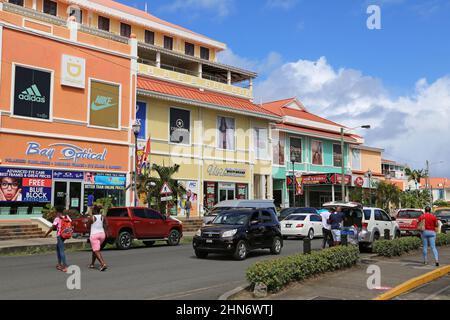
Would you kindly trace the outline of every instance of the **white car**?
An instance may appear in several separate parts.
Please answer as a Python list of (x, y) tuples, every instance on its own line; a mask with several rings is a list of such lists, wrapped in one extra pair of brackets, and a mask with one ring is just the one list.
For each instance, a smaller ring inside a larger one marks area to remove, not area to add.
[(287, 217), (282, 221), (280, 222), (281, 226), (281, 231), (283, 238), (294, 237), (298, 237), (303, 238), (307, 237), (312, 240), (315, 237), (323, 237), (322, 226), (322, 220), (320, 215), (316, 214), (303, 214), (299, 213), (297, 214), (292, 214)]

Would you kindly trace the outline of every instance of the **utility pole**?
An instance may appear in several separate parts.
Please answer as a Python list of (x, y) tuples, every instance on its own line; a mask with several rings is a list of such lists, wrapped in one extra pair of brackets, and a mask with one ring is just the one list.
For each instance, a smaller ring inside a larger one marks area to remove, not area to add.
[(295, 162), (293, 159), (292, 164), (292, 181), (293, 197), (293, 207), (295, 207), (295, 202), (296, 186), (295, 169)]
[(345, 202), (345, 180), (344, 161), (344, 128), (341, 127), (340, 131), (341, 135), (341, 176), (342, 174), (341, 181), (341, 186), (342, 198), (341, 196), (342, 202)]
[(432, 207), (433, 203), (433, 199), (432, 190), (430, 190), (430, 186), (429, 171), (429, 162), (430, 161), (426, 160), (426, 189), (430, 194), (430, 201), (431, 199), (430, 207)]

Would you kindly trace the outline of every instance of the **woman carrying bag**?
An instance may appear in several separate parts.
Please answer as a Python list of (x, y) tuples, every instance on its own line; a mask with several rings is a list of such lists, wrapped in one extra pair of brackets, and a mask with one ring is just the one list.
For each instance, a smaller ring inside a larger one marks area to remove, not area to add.
[(436, 229), (438, 226), (438, 221), (436, 217), (431, 213), (431, 209), (428, 205), (425, 209), (425, 213), (419, 217), (418, 228), (420, 232), (421, 230), (421, 235), (423, 243), (423, 260), (424, 264), (427, 264), (427, 258), (428, 242), (429, 242), (436, 262), (436, 266), (439, 266), (439, 261), (438, 252), (435, 245), (436, 237)]
[(106, 241), (107, 227), (107, 223), (105, 217), (101, 214), (99, 206), (94, 206), (92, 210), (92, 215), (89, 219), (90, 231), (90, 242), (92, 249), (92, 261), (88, 268), (95, 269), (95, 261), (98, 260), (101, 264), (100, 271), (105, 271), (107, 268), (107, 266), (100, 251), (101, 251), (101, 247), (104, 241)]

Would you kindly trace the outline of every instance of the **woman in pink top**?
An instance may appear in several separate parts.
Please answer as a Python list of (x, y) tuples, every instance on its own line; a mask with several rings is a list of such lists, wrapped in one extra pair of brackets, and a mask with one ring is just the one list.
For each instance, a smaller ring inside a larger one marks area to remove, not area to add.
[(64, 208), (60, 207), (56, 207), (56, 217), (53, 222), (52, 228), (50, 228), (47, 232), (44, 237), (47, 237), (55, 228), (57, 231), (57, 247), (56, 245), (58, 263), (56, 267), (59, 270), (65, 272), (67, 271), (67, 265), (65, 253), (64, 242), (66, 240), (61, 237), (61, 225), (62, 219), (68, 219), (71, 221), (70, 217), (68, 216), (63, 215)]
[(423, 230), (421, 235), (423, 243), (423, 258), (424, 264), (427, 264), (427, 259), (428, 241), (430, 244), (430, 246), (433, 252), (434, 258), (435, 258), (436, 266), (439, 266), (439, 261), (438, 252), (436, 248), (435, 242), (436, 238), (436, 228), (438, 225), (438, 221), (435, 215), (431, 214), (431, 207), (427, 206), (423, 215), (418, 218), (419, 222), (424, 220), (425, 226), (425, 230)]

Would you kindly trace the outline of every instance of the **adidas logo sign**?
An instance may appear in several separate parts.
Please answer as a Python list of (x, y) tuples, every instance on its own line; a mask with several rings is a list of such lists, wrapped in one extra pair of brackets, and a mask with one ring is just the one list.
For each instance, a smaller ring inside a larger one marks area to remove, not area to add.
[(45, 103), (45, 97), (42, 96), (36, 85), (33, 84), (33, 85), (20, 93), (18, 97), (21, 100), (30, 101), (34, 102)]

